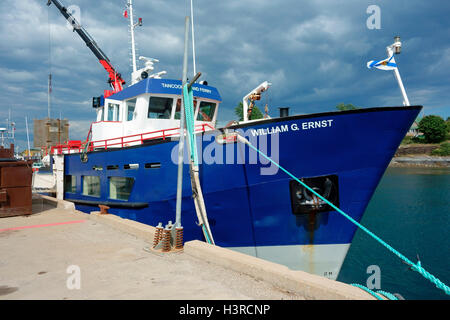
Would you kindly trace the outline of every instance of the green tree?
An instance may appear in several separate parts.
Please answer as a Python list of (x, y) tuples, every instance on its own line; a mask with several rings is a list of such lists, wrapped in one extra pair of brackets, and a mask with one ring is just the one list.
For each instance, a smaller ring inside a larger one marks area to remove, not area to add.
[(432, 155), (443, 156), (450, 156), (450, 143), (448, 142), (444, 142), (436, 149), (431, 152)]
[(352, 110), (359, 109), (359, 107), (355, 106), (352, 104), (347, 104), (341, 103), (336, 106), (336, 107), (337, 110), (341, 111)]
[[(262, 119), (264, 116), (263, 114), (257, 106), (253, 106), (249, 121), (250, 120)], [(243, 121), (243, 104), (241, 101), (235, 109), (235, 114), (238, 116), (239, 120), (239, 121)]]
[(442, 141), (446, 138), (447, 132), (447, 127), (446, 123), (442, 117), (435, 115), (428, 115), (421, 120), (418, 125), (418, 131), (424, 133), (425, 141), (429, 143), (437, 143)]

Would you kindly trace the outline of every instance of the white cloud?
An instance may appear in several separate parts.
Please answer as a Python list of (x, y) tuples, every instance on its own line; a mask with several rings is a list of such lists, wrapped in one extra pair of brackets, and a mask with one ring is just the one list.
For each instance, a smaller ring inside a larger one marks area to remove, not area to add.
[(0, 66), (0, 78), (2, 83), (9, 83), (13, 82), (14, 83), (19, 82), (23, 83), (25, 81), (36, 80), (37, 78), (36, 74), (30, 71), (17, 69), (1, 68)]
[(285, 35), (286, 39), (287, 45), (291, 45), (295, 44), (299, 46), (304, 45), (320, 45), (323, 41), (338, 40), (351, 31), (351, 27), (346, 19), (340, 16), (331, 16), (319, 15), (309, 20), (298, 23), (292, 26)]
[[(219, 117), (224, 122), (234, 118), (233, 108), (246, 93), (266, 79), (274, 84), (268, 92), (273, 106), (288, 105), (295, 110), (301, 106), (305, 112), (309, 105), (314, 112), (329, 110), (341, 101), (362, 106), (401, 105), (401, 95), (391, 73), (369, 70), (365, 66), (366, 61), (384, 57), (386, 45), (391, 43), (394, 31), (401, 33), (404, 51), (397, 61), (411, 102), (424, 104), (429, 109), (449, 114), (447, 102), (450, 98), (447, 79), (450, 66), (449, 23), (444, 13), (450, 6), (442, 1), (437, 12), (435, 5), (416, 0), (411, 0), (407, 8), (396, 2), (385, 2), (382, 7), (382, 30), (370, 30), (366, 28), (366, 8), (372, 1), (348, 0), (344, 2), (335, 0), (307, 1), (287, 0), (280, 2), (265, 0), (249, 0), (205, 1), (194, 1), (196, 29), (197, 69), (210, 84), (218, 87), (224, 101)], [(106, 83), (107, 74), (77, 34), (67, 29), (65, 20), (54, 6), (46, 7), (46, 0), (22, 0), (0, 2), (0, 73), (2, 104), (15, 106), (15, 118), (46, 116), (47, 104), (47, 76), (49, 72), (48, 18), (50, 14), (53, 87), (53, 110), (57, 114), (61, 111), (73, 124), (71, 135), (72, 139), (83, 138), (94, 115), (90, 107), (91, 97), (100, 95), (108, 87)], [(135, 1), (135, 13), (144, 19), (144, 26), (135, 29), (139, 55), (161, 59), (156, 69), (168, 71), (168, 78), (181, 78), (184, 37), (184, 16), (189, 13), (189, 5), (173, 0)], [(81, 22), (125, 79), (129, 80), (130, 65), (129, 42), (127, 22), (122, 16), (125, 1), (62, 0), (66, 5), (75, 4), (81, 8)], [(192, 72), (192, 57), (189, 56), (189, 72)], [(5, 108), (0, 108), (0, 118), (5, 115)]]

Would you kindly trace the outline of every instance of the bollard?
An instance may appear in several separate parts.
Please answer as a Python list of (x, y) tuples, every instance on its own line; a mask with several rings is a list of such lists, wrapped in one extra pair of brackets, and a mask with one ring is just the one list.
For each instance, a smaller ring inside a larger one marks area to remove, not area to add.
[(162, 239), (164, 227), (163, 229), (162, 224), (160, 221), (158, 225), (156, 228), (156, 230), (153, 243), (153, 248), (155, 248)]
[(162, 252), (169, 252), (171, 249), (171, 229), (167, 228), (166, 227), (163, 231), (162, 242)]
[(175, 249), (183, 249), (183, 227), (179, 226), (181, 227), (176, 227), (175, 247)]
[(109, 211), (107, 210), (111, 208), (105, 205), (98, 205), (100, 209), (100, 214), (110, 214), (107, 212)]

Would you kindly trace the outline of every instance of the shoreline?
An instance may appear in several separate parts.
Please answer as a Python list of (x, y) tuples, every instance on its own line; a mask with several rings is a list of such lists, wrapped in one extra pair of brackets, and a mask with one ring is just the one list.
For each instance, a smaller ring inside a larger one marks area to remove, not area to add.
[(399, 156), (392, 158), (391, 163), (390, 161), (389, 167), (418, 167), (439, 168), (450, 168), (450, 157), (446, 156), (446, 157), (439, 156), (419, 155), (410, 155), (406, 156)]

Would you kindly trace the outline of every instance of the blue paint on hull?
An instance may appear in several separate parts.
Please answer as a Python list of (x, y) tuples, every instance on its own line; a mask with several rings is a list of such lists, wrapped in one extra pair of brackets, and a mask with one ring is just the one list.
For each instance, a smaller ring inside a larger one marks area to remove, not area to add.
[[(261, 130), (255, 132), (266, 133), (277, 128), (289, 128), (277, 134), (279, 139), (279, 157), (276, 161), (299, 178), (338, 175), (340, 208), (351, 215), (356, 221), (360, 220), (383, 174), (401, 141), (422, 108), (418, 106), (363, 109), (354, 111), (298, 116), (261, 121), (231, 128), (237, 130)], [(240, 143), (223, 146), (216, 144), (214, 137), (221, 132), (215, 131), (198, 136), (199, 153), (214, 155), (225, 162), (226, 153), (218, 157), (221, 149), (232, 148), (234, 153), (234, 164), (209, 163), (206, 157), (200, 165), (200, 177), (206, 206), (212, 232), (217, 245), (227, 247), (276, 246), (314, 244), (350, 244), (357, 228), (335, 211), (317, 213), (313, 219), (308, 215), (296, 215), (292, 214), (289, 184), (291, 179), (280, 170), (274, 175), (260, 175), (261, 167), (269, 167), (265, 162), (250, 163), (249, 148)], [(87, 163), (81, 163), (79, 155), (65, 155), (65, 174), (77, 176), (76, 193), (65, 193), (65, 198), (103, 202), (125, 202), (108, 199), (108, 176), (134, 177), (134, 185), (128, 202), (148, 202), (148, 207), (138, 209), (128, 208), (110, 208), (110, 212), (119, 216), (151, 225), (175, 220), (175, 209), (177, 165), (172, 160), (172, 155), (177, 155), (177, 141), (169, 141), (161, 143), (114, 150), (89, 152)], [(195, 223), (197, 219), (191, 195), (189, 169), (187, 163), (184, 167), (183, 186), (182, 219), (185, 241), (196, 239), (204, 240), (201, 230)], [(82, 195), (82, 179), (84, 175), (100, 175), (101, 194), (99, 198)], [(97, 211), (96, 206), (76, 205), (77, 209), (86, 212)], [(330, 126), (314, 128), (307, 123), (327, 121)], [(124, 165), (139, 163), (139, 169), (124, 170)], [(145, 168), (145, 163), (161, 163), (161, 168)], [(118, 170), (106, 170), (107, 165), (119, 165)], [(102, 171), (92, 170), (94, 165), (103, 167)], [(263, 136), (269, 139), (276, 133)], [(272, 156), (270, 148), (267, 155)]]

